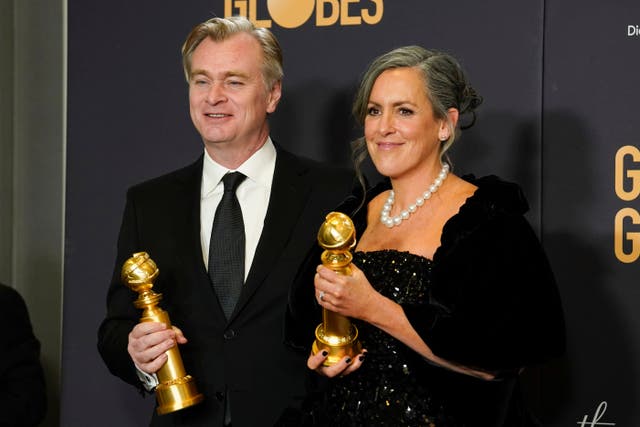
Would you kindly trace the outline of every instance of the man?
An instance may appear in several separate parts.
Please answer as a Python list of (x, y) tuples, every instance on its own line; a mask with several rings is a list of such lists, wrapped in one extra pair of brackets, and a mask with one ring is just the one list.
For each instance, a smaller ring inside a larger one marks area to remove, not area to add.
[[(286, 408), (297, 406), (303, 396), (307, 354), (296, 354), (283, 344), (283, 324), (290, 284), (304, 256), (315, 243), (315, 235), (324, 217), (351, 188), (351, 173), (299, 158), (275, 146), (270, 138), (267, 116), (275, 111), (281, 96), (282, 56), (278, 41), (267, 29), (256, 29), (245, 17), (212, 18), (195, 27), (189, 35), (182, 49), (185, 74), (188, 81), (191, 118), (204, 143), (204, 155), (190, 166), (131, 188), (128, 194), (118, 245), (118, 252), (113, 279), (108, 292), (108, 313), (99, 330), (99, 350), (110, 371), (133, 385), (153, 389), (154, 375), (167, 359), (165, 351), (179, 343), (186, 372), (193, 376), (204, 399), (203, 403), (166, 415), (154, 415), (151, 425), (272, 426)], [(246, 176), (236, 189), (244, 226), (244, 279), (236, 301), (229, 306), (227, 297), (214, 276), (216, 269), (234, 263), (235, 259), (220, 261), (225, 254), (208, 257), (218, 245), (216, 233), (217, 206), (223, 204), (223, 176), (236, 171)], [(162, 306), (179, 329), (172, 329), (158, 323), (137, 323), (141, 312), (132, 306), (136, 295), (120, 283), (120, 267), (133, 253), (147, 251), (161, 271), (153, 289), (163, 294)]]

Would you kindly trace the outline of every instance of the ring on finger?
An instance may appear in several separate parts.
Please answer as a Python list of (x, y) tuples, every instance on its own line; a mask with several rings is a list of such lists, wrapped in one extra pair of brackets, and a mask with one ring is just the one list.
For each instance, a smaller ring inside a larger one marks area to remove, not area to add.
[(319, 293), (319, 297), (320, 301), (324, 301), (325, 292), (324, 291), (320, 291)]

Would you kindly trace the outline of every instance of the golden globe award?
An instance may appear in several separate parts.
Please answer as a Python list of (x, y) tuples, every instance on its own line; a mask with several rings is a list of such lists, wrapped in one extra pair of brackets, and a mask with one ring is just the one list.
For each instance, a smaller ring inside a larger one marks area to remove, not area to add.
[[(339, 212), (331, 212), (326, 217), (325, 221), (321, 226), (317, 236), (318, 243), (324, 250), (321, 256), (322, 265), (331, 269), (339, 274), (350, 275), (351, 271), (350, 265), (353, 258), (350, 251), (356, 244), (355, 228), (353, 223), (347, 215)], [(316, 338), (312, 347), (313, 354), (325, 350), (329, 353), (324, 363), (325, 366), (330, 366), (338, 362), (345, 356), (355, 357), (361, 350), (361, 346), (358, 340), (358, 330), (347, 317), (323, 308), (323, 321), (316, 329), (315, 334)]]
[[(176, 411), (197, 404), (203, 400), (203, 395), (198, 392), (193, 378), (186, 374), (178, 347), (175, 346), (166, 352), (168, 359), (157, 373), (159, 384), (156, 388), (157, 413), (161, 415)], [(135, 308), (144, 309), (140, 322), (160, 322), (166, 324), (170, 329), (171, 325), (168, 313), (157, 306), (163, 295), (152, 291), (153, 281), (157, 278), (159, 271), (155, 263), (146, 252), (134, 253), (124, 264), (121, 271), (121, 278), (124, 284), (139, 294), (138, 298), (134, 303)]]

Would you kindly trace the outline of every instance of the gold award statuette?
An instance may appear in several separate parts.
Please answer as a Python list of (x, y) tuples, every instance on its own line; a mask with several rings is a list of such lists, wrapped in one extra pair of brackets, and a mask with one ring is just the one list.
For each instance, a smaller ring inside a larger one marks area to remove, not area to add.
[[(337, 212), (331, 212), (327, 216), (318, 233), (317, 238), (319, 244), (324, 250), (321, 256), (321, 261), (324, 266), (333, 270), (339, 274), (350, 275), (351, 271), (350, 265), (353, 258), (350, 251), (356, 244), (355, 228), (353, 223), (347, 215)], [(328, 367), (338, 362), (345, 356), (354, 357), (361, 352), (361, 346), (358, 340), (358, 330), (347, 317), (323, 308), (323, 321), (316, 329), (315, 333), (316, 339), (313, 344), (312, 349), (313, 354), (323, 350), (328, 351), (328, 356), (323, 364)]]
[[(161, 415), (176, 411), (197, 404), (203, 400), (203, 395), (198, 392), (193, 377), (186, 374), (178, 347), (175, 346), (166, 352), (168, 359), (157, 373), (159, 384), (156, 388), (157, 413)], [(162, 298), (162, 294), (152, 291), (153, 281), (157, 278), (159, 271), (155, 263), (146, 252), (135, 253), (124, 264), (121, 271), (121, 278), (124, 284), (139, 294), (137, 300), (133, 302), (135, 307), (143, 310), (140, 322), (158, 322), (165, 323), (170, 329), (171, 323), (168, 314), (157, 305)]]

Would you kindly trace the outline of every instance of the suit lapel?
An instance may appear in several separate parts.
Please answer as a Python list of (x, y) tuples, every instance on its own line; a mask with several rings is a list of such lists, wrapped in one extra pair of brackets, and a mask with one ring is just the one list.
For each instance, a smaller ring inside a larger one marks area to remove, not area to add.
[(176, 181), (182, 201), (176, 205), (180, 210), (184, 209), (184, 213), (179, 223), (176, 234), (177, 246), (180, 250), (178, 256), (183, 259), (183, 262), (188, 263), (193, 269), (189, 271), (197, 271), (199, 276), (203, 273), (206, 277), (206, 268), (203, 261), (201, 244), (200, 239), (200, 190), (202, 175), (202, 165), (203, 159), (201, 156), (195, 163), (185, 168), (176, 175)]
[(307, 170), (291, 154), (278, 150), (270, 199), (263, 229), (249, 273), (233, 315), (230, 320), (236, 315), (247, 302), (259, 286), (262, 284), (284, 250), (291, 237), (294, 227), (309, 196), (310, 188), (304, 176)]

